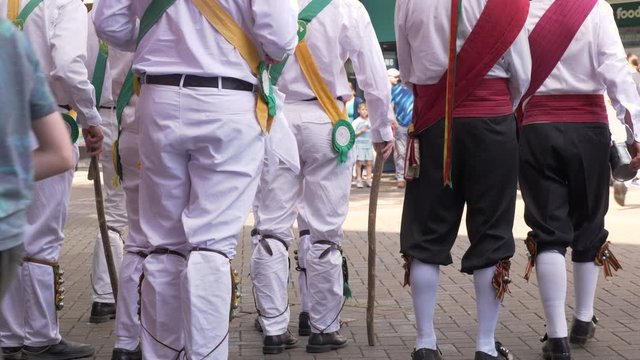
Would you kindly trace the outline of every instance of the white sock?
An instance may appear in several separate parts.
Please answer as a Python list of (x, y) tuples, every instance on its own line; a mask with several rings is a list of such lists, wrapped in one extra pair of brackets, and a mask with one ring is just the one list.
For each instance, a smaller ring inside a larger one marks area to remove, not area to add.
[(568, 332), (565, 314), (566, 291), (567, 287), (566, 266), (565, 259), (563, 255), (555, 251), (541, 252), (537, 257), (535, 267), (539, 285), (539, 289), (546, 320), (546, 331), (549, 338), (558, 338), (567, 337)]
[(593, 262), (578, 263), (574, 261), (573, 266), (575, 301), (574, 315), (578, 320), (591, 322), (594, 313), (594, 302), (600, 268)]
[(414, 259), (411, 265), (410, 280), (413, 303), (418, 333), (416, 341), (416, 349), (425, 348), (436, 350), (436, 338), (433, 321), (435, 310), (437, 294), (437, 290), (439, 282), (439, 265), (426, 264)]
[(495, 347), (495, 338), (494, 338), (500, 307), (500, 302), (496, 297), (496, 293), (493, 287), (492, 282), (495, 272), (496, 266), (490, 267), (474, 271), (473, 276), (476, 297), (476, 301), (478, 324), (477, 341), (476, 350), (486, 353), (492, 356), (497, 356), (497, 351)]

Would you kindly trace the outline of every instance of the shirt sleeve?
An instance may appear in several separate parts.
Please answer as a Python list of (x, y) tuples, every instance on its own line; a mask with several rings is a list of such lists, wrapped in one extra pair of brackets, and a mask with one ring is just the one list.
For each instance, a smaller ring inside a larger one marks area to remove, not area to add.
[(377, 143), (393, 140), (391, 125), (393, 121), (393, 114), (390, 110), (390, 98), (391, 90), (381, 49), (376, 35), (368, 14), (363, 5), (358, 2), (354, 2), (354, 10), (351, 15), (352, 26), (348, 28), (349, 33), (344, 37), (346, 42), (345, 47), (348, 51), (359, 86), (363, 90), (369, 113), (369, 117), (372, 125), (371, 132), (373, 142)]
[(89, 80), (86, 66), (87, 38), (87, 14), (86, 9), (82, 3), (77, 1), (69, 1), (60, 7), (58, 16), (55, 20), (51, 38), (51, 51), (54, 67), (51, 75), (53, 79), (64, 85), (70, 96), (70, 104), (78, 114), (78, 121), (82, 128), (99, 125), (102, 120), (96, 108), (94, 89)]
[(395, 22), (396, 44), (399, 69), (405, 85), (412, 91), (412, 84), (408, 81), (411, 77), (412, 63), (410, 45), (406, 30), (406, 9), (407, 5), (405, 0), (397, 0), (395, 11)]
[(530, 85), (531, 78), (532, 58), (531, 60), (530, 48), (528, 40), (528, 31), (525, 26), (504, 56), (504, 60), (509, 74), (509, 88), (513, 103), (512, 104), (514, 110), (517, 107), (522, 97)]
[(94, 5), (93, 20), (98, 37), (104, 40), (110, 45), (120, 50), (132, 52), (136, 50), (136, 45), (137, 35), (139, 31), (139, 25), (132, 5), (131, 0), (104, 0), (98, 2)]
[(29, 103), (31, 115), (31, 120), (37, 120), (42, 118), (57, 111), (57, 107), (47, 82), (46, 77), (41, 67), (37, 57), (25, 36), (20, 33), (16, 32), (19, 43), (28, 62), (26, 67), (27, 71), (31, 72), (30, 76), (33, 80), (31, 84)]
[(605, 3), (600, 10), (599, 31), (597, 42), (597, 59), (598, 73), (605, 84), (618, 118), (622, 123), (627, 125), (627, 143), (640, 142), (640, 98), (634, 82), (628, 71), (624, 47), (623, 47), (610, 5)]
[(276, 0), (252, 0), (252, 9), (254, 22), (253, 29), (257, 40), (262, 46), (265, 53), (275, 60), (279, 61), (284, 59), (285, 55), (292, 55), (297, 43), (297, 24), (298, 8), (296, 3), (290, 1)]

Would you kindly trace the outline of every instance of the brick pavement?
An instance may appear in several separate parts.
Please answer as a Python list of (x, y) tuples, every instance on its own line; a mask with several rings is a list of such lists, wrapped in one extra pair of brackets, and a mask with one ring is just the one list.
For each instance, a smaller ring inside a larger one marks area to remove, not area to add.
[[(366, 213), (368, 206), (368, 190), (353, 190), (350, 216), (345, 225), (346, 237), (343, 246), (350, 262), (350, 277), (354, 298), (346, 302), (342, 318), (344, 325), (342, 331), (352, 342), (346, 349), (313, 356), (304, 352), (306, 338), (302, 338), (299, 347), (280, 355), (266, 356), (261, 355), (261, 335), (253, 329), (255, 313), (250, 286), (248, 261), (251, 249), (247, 226), (243, 231), (235, 265), (243, 280), (241, 314), (232, 324), (230, 338), (230, 359), (408, 359), (414, 343), (416, 330), (409, 291), (401, 286), (403, 276), (399, 254), (399, 223), (403, 194), (387, 180), (384, 184), (380, 199), (377, 268), (376, 347), (367, 346), (365, 318), (366, 297), (367, 253)], [(614, 250), (624, 268), (612, 281), (601, 281), (596, 304), (596, 314), (601, 319), (595, 339), (584, 348), (574, 348), (574, 359), (640, 360), (640, 239), (635, 232), (640, 212), (640, 191), (631, 190), (628, 197), (629, 207), (621, 208), (613, 204), (607, 219), (615, 246)], [(97, 359), (109, 359), (114, 339), (113, 322), (98, 325), (88, 324), (91, 299), (89, 277), (94, 239), (97, 229), (92, 187), (86, 180), (86, 172), (78, 171), (74, 185), (68, 223), (65, 232), (68, 239), (63, 248), (61, 263), (65, 269), (67, 292), (64, 309), (59, 316), (63, 335), (68, 339), (89, 342), (97, 348)], [(475, 305), (472, 279), (456, 270), (468, 241), (461, 228), (461, 235), (453, 250), (454, 266), (443, 268), (436, 317), (438, 341), (446, 359), (472, 359), (475, 349)], [(514, 230), (517, 237), (517, 253), (513, 263), (511, 294), (506, 297), (496, 337), (513, 351), (517, 359), (531, 360), (541, 359), (539, 338), (544, 332), (544, 323), (535, 279), (528, 285), (522, 278), (526, 257), (522, 239), (527, 229), (518, 215)], [(292, 331), (296, 331), (299, 300), (295, 290), (297, 275), (294, 271), (290, 288), (291, 299)], [(567, 302), (572, 305), (571, 275), (569, 275), (570, 289)], [(518, 214), (522, 213), (522, 202), (518, 200)], [(571, 308), (566, 314), (571, 317)]]

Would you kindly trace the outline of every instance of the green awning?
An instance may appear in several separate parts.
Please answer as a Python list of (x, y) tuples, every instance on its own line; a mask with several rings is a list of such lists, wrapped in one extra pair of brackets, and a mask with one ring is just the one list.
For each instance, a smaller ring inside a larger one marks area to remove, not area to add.
[(368, 12), (377, 35), (379, 42), (383, 43), (388, 42), (395, 42), (394, 22), (395, 0), (361, 0)]
[(640, 1), (632, 1), (620, 2), (610, 1), (613, 9), (614, 17), (619, 28), (627, 27), (631, 27), (640, 26)]

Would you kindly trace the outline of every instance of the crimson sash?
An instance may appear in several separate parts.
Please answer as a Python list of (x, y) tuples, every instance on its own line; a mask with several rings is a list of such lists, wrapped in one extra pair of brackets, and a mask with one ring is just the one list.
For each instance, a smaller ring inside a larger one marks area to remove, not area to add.
[(529, 36), (532, 64), (531, 82), (518, 107), (518, 121), (523, 122), (523, 103), (539, 89), (557, 65), (586, 19), (599, 0), (556, 0), (539, 20)]
[[(510, 47), (524, 27), (528, 15), (529, 1), (525, 0), (489, 0), (486, 5), (478, 21), (456, 57), (454, 108), (458, 106), (482, 83), (483, 79)], [(414, 135), (423, 131), (445, 116), (447, 70), (437, 84), (423, 88), (425, 91), (416, 92), (416, 97), (414, 103), (414, 114), (413, 125)]]

